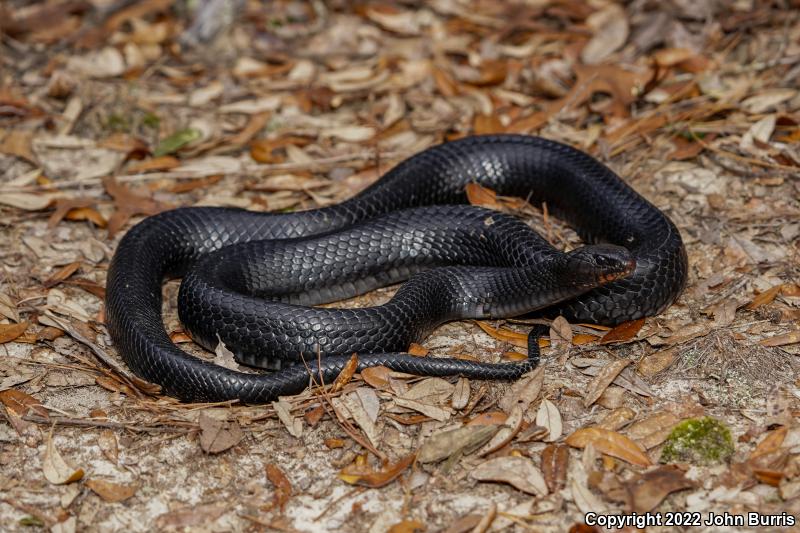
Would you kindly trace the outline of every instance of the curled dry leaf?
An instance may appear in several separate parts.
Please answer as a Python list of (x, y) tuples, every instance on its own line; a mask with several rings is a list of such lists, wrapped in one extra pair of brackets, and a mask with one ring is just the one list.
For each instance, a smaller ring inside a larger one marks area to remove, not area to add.
[(594, 35), (581, 51), (581, 60), (586, 64), (596, 64), (601, 62), (625, 44), (629, 33), (629, 26), (626, 11), (616, 3), (610, 3), (603, 9), (590, 15), (586, 20), (587, 25), (594, 30)]
[(126, 500), (133, 496), (137, 491), (139, 487), (138, 483), (125, 484), (121, 484), (99, 479), (90, 479), (85, 482), (86, 486), (101, 498), (104, 502), (114, 503)]
[(273, 499), (273, 504), (279, 508), (282, 513), (292, 493), (292, 487), (290, 482), (283, 471), (276, 465), (268, 462), (265, 466), (265, 470), (267, 478), (272, 484), (275, 491)]
[(645, 318), (622, 323), (609, 331), (600, 339), (600, 344), (604, 344), (625, 342), (629, 341), (635, 337), (645, 323)]
[(453, 395), (451, 399), (451, 407), (455, 410), (459, 410), (463, 409), (468, 405), (471, 391), (469, 379), (461, 377), (457, 382), (453, 391)]
[(8, 413), (13, 416), (20, 418), (31, 412), (44, 419), (49, 421), (49, 414), (47, 409), (42, 405), (40, 401), (24, 392), (14, 389), (0, 391), (0, 401), (5, 407)]
[(538, 398), (542, 388), (544, 379), (544, 366), (539, 366), (534, 370), (512, 384), (512, 385), (499, 401), (499, 405), (502, 410), (506, 412), (510, 412), (514, 405), (519, 405), (525, 413), (532, 403)]
[(410, 454), (398, 460), (396, 463), (385, 465), (381, 470), (373, 470), (368, 467), (359, 465), (355, 463), (345, 468), (340, 472), (339, 477), (347, 483), (372, 488), (380, 488), (390, 483), (402, 474), (415, 460), (415, 454)]
[(428, 438), (419, 449), (417, 456), (419, 463), (431, 463), (441, 461), (459, 453), (467, 455), (476, 450), (494, 436), (500, 429), (500, 425), (483, 425), (481, 426), (467, 426), (437, 433)]
[(619, 374), (631, 361), (627, 359), (620, 359), (612, 362), (604, 366), (591, 382), (587, 393), (583, 403), (584, 407), (589, 407), (598, 399)]
[(528, 344), (528, 335), (516, 332), (503, 328), (493, 328), (486, 323), (481, 321), (476, 321), (476, 324), (485, 332), (493, 338), (501, 341), (506, 342), (518, 347), (527, 348)]
[(541, 458), (541, 467), (545, 481), (550, 491), (554, 493), (564, 487), (566, 481), (567, 471), (569, 463), (569, 450), (568, 446), (559, 444), (550, 444), (542, 451)]
[(546, 496), (549, 492), (548, 487), (542, 474), (529, 458), (516, 456), (507, 456), (491, 459), (477, 466), (471, 473), (471, 477), (479, 481), (490, 481), (507, 483), (526, 493), (538, 496)]
[(516, 405), (511, 410), (505, 423), (493, 437), (478, 451), (477, 456), (484, 456), (500, 449), (509, 443), (520, 430), (523, 422), (523, 412), (520, 406)]
[(536, 419), (536, 425), (544, 427), (548, 429), (548, 436), (543, 440), (550, 442), (558, 440), (561, 436), (563, 432), (563, 427), (562, 418), (557, 406), (547, 399), (543, 399), (537, 412)]
[(53, 484), (68, 484), (82, 479), (84, 475), (83, 469), (79, 468), (74, 468), (66, 462), (55, 447), (52, 437), (52, 430), (48, 435), (42, 466), (43, 474), (48, 481)]
[(554, 349), (565, 348), (570, 346), (572, 342), (573, 336), (571, 327), (568, 321), (562, 316), (557, 316), (550, 325), (550, 333), (549, 333), (551, 345)]
[(356, 354), (354, 352), (331, 386), (331, 392), (339, 392), (346, 384), (350, 382), (358, 367), (358, 359)]
[(613, 431), (596, 427), (594, 428), (585, 428), (577, 430), (566, 439), (566, 443), (571, 446), (578, 448), (584, 448), (590, 443), (600, 452), (626, 461), (637, 466), (645, 467), (652, 464), (649, 458), (641, 448), (633, 441), (629, 438)]
[(472, 182), (464, 186), (468, 201), (472, 205), (486, 207), (492, 209), (498, 210), (502, 209), (502, 204), (498, 202), (496, 193), (490, 189), (482, 186), (477, 183)]
[(272, 403), (272, 406), (275, 410), (279, 418), (293, 437), (298, 438), (302, 436), (303, 430), (302, 418), (294, 417), (291, 413), (291, 405), (284, 400), (280, 400), (280, 401)]
[(750, 461), (774, 452), (780, 449), (788, 433), (788, 426), (782, 426), (768, 433), (764, 439), (760, 441), (748, 459)]
[(0, 324), (0, 344), (12, 341), (18, 338), (26, 331), (30, 324), (25, 321), (15, 324)]

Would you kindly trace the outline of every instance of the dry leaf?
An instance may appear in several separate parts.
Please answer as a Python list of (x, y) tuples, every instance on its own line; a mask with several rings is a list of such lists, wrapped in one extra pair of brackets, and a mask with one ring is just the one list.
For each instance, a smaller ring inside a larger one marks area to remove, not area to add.
[(567, 348), (571, 345), (573, 337), (571, 326), (565, 318), (561, 316), (557, 316), (551, 323), (549, 333), (552, 349)]
[(788, 432), (788, 426), (782, 426), (768, 433), (764, 439), (760, 441), (756, 447), (752, 452), (748, 460), (750, 461), (774, 452), (780, 448), (784, 441)]
[(369, 367), (362, 370), (360, 374), (363, 380), (375, 389), (383, 390), (389, 387), (389, 377), (393, 371), (387, 367), (380, 365), (379, 366)]
[(557, 444), (550, 444), (542, 451), (541, 458), (541, 467), (543, 475), (550, 492), (555, 493), (565, 486), (567, 471), (569, 463), (569, 451), (568, 446)]
[(645, 320), (644, 318), (636, 320), (622, 323), (606, 333), (600, 340), (600, 344), (605, 344), (629, 341), (635, 337), (644, 324)]
[(414, 400), (397, 397), (393, 401), (400, 406), (417, 411), (435, 420), (443, 422), (448, 420), (452, 414), (450, 410), (433, 405)]
[(508, 483), (523, 492), (537, 496), (546, 496), (549, 492), (548, 487), (541, 473), (529, 458), (514, 456), (508, 456), (491, 459), (479, 465), (470, 472), (470, 476), (476, 480)]
[(52, 429), (46, 441), (46, 447), (42, 463), (43, 474), (48, 481), (53, 484), (68, 484), (82, 479), (84, 475), (83, 469), (71, 467), (63, 458), (55, 447), (52, 437)]
[(267, 479), (272, 483), (274, 490), (273, 505), (277, 506), (282, 513), (292, 493), (292, 487), (290, 482), (283, 471), (276, 465), (272, 463), (266, 463), (265, 468)]
[(390, 483), (402, 474), (415, 460), (415, 454), (409, 454), (393, 464), (384, 465), (382, 469), (376, 471), (364, 466), (360, 466), (355, 463), (344, 468), (339, 474), (339, 478), (347, 483), (372, 488), (380, 488)]
[(272, 402), (272, 406), (275, 410), (279, 418), (293, 437), (300, 438), (303, 432), (302, 418), (297, 418), (291, 415), (291, 405), (283, 399), (277, 402)]
[(569, 436), (565, 441), (568, 445), (579, 448), (584, 448), (590, 443), (600, 452), (621, 459), (638, 466), (646, 467), (652, 464), (649, 458), (641, 448), (633, 441), (627, 437), (613, 431), (595, 427), (579, 429)]
[(45, 193), (36, 194), (16, 192), (5, 192), (0, 195), (0, 204), (4, 204), (13, 207), (30, 211), (39, 211), (45, 209), (53, 203), (53, 197)]
[(552, 442), (557, 440), (561, 437), (563, 430), (562, 418), (557, 406), (547, 399), (543, 399), (537, 412), (536, 419), (536, 425), (547, 428), (548, 432), (548, 436), (544, 440), (548, 442)]
[(528, 408), (538, 397), (541, 391), (544, 380), (544, 366), (540, 366), (520, 379), (514, 382), (498, 403), (501, 409), (508, 413), (512, 409), (514, 405), (518, 405), (522, 408), (523, 412), (527, 412)]
[(519, 333), (503, 328), (496, 329), (481, 321), (476, 321), (476, 324), (485, 332), (493, 338), (501, 341), (510, 343), (518, 347), (527, 348), (528, 344), (528, 334)]
[(198, 417), (198, 422), (201, 432), (199, 440), (201, 448), (208, 453), (215, 454), (220, 453), (238, 444), (243, 439), (243, 433), (237, 421), (233, 420), (227, 420), (227, 415), (223, 413), (224, 418), (221, 419), (204, 412)]
[(116, 435), (112, 429), (105, 429), (99, 433), (97, 440), (98, 445), (105, 457), (114, 464), (118, 464), (119, 454), (119, 447)]
[(633, 423), (626, 431), (627, 435), (646, 449), (650, 449), (666, 440), (673, 427), (681, 420), (672, 413), (668, 411), (659, 411), (651, 414), (643, 420)]
[(589, 407), (598, 399), (619, 374), (631, 361), (627, 359), (621, 359), (612, 362), (604, 366), (590, 384), (585, 398), (583, 403), (584, 407)]
[(15, 324), (0, 324), (0, 344), (12, 341), (18, 338), (26, 331), (30, 324), (27, 322), (22, 322)]
[(387, 533), (420, 533), (425, 531), (426, 529), (425, 525), (421, 522), (416, 520), (404, 520), (400, 522), (391, 526), (387, 531)]
[(644, 513), (654, 510), (670, 493), (693, 487), (693, 483), (687, 479), (681, 470), (673, 466), (663, 466), (650, 471), (635, 479), (624, 484), (631, 496), (633, 510), (638, 513)]
[(0, 401), (5, 407), (8, 413), (13, 416), (21, 418), (25, 416), (30, 412), (49, 421), (49, 411), (42, 405), (40, 401), (24, 392), (14, 389), (0, 391)]
[(99, 479), (90, 479), (85, 482), (85, 485), (99, 496), (104, 501), (110, 503), (120, 502), (128, 499), (136, 493), (139, 487), (138, 483), (126, 484), (121, 484)]
[(643, 377), (650, 378), (670, 367), (677, 357), (677, 351), (674, 347), (666, 350), (661, 351), (648, 355), (641, 359), (637, 365), (637, 370)]
[(451, 407), (455, 410), (459, 410), (463, 409), (468, 405), (470, 397), (470, 392), (471, 392), (469, 380), (466, 378), (460, 377), (456, 383), (451, 400)]
[(207, 528), (212, 524), (231, 507), (228, 503), (213, 503), (209, 504), (205, 504), (173, 510), (158, 516), (155, 521), (155, 528), (158, 530), (190, 528), (194, 526), (202, 526)]
[(420, 463), (429, 463), (441, 461), (459, 453), (467, 455), (475, 451), (495, 435), (500, 429), (501, 425), (481, 425), (479, 426), (467, 426), (437, 433), (428, 438), (419, 449), (417, 457)]
[(82, 264), (82, 261), (75, 261), (64, 266), (47, 278), (43, 283), (45, 288), (52, 288), (70, 277), (79, 269)]
[(760, 293), (752, 299), (752, 301), (745, 308), (749, 310), (752, 310), (764, 305), (771, 303), (775, 298), (780, 293), (784, 286), (782, 283), (774, 286), (767, 290)]
[(483, 456), (496, 451), (508, 444), (521, 429), (523, 421), (523, 412), (518, 404), (512, 408), (510, 413), (504, 424), (500, 429), (477, 453), (478, 456)]
[(796, 330), (785, 334), (775, 336), (759, 341), (760, 345), (768, 347), (775, 347), (784, 346), (797, 343), (800, 343), (800, 330)]
[(350, 382), (358, 367), (358, 359), (356, 354), (354, 352), (332, 384), (330, 392), (333, 393), (340, 391), (346, 384)]
[(626, 11), (618, 4), (610, 3), (603, 9), (589, 16), (586, 20), (586, 24), (594, 30), (594, 35), (581, 52), (581, 60), (586, 64), (596, 64), (601, 62), (626, 43), (629, 32), (629, 27)]
[[(495, 192), (474, 182), (470, 182), (465, 187), (465, 191), (468, 201), (471, 205), (480, 206), (492, 209), (498, 210), (502, 209), (502, 204), (497, 201), (497, 196)], [(486, 329), (483, 330), (489, 333)]]

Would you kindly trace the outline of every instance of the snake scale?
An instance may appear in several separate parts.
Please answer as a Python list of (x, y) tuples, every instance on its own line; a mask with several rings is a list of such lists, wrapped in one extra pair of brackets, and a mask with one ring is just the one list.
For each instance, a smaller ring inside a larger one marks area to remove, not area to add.
[[(355, 197), (336, 205), (301, 212), (265, 213), (230, 208), (192, 207), (167, 211), (141, 221), (119, 241), (107, 277), (106, 315), (109, 333), (124, 361), (138, 376), (160, 385), (164, 392), (185, 401), (239, 400), (248, 403), (266, 402), (305, 389), (312, 376), (330, 383), (356, 352), (359, 370), (378, 364), (412, 374), (510, 380), (517, 378), (538, 363), (538, 348), (531, 342), (528, 361), (512, 363), (487, 363), (455, 358), (416, 357), (403, 352), (445, 321), (469, 318), (506, 318), (539, 311), (576, 321), (611, 325), (660, 313), (678, 297), (687, 279), (687, 256), (679, 232), (666, 215), (634, 191), (611, 170), (586, 153), (563, 144), (533, 136), (497, 135), (468, 137), (434, 146), (404, 161)], [(465, 186), (474, 182), (504, 195), (522, 197), (570, 223), (587, 245), (570, 252), (557, 250), (524, 223), (509, 215), (466, 204)], [(162, 321), (162, 283), (166, 276), (183, 276), (179, 297), (179, 317), (194, 339), (208, 349), (223, 341), (240, 363), (273, 370), (267, 373), (248, 373), (225, 368), (182, 351), (170, 340)], [(313, 307), (407, 280), (384, 305), (359, 309)]]

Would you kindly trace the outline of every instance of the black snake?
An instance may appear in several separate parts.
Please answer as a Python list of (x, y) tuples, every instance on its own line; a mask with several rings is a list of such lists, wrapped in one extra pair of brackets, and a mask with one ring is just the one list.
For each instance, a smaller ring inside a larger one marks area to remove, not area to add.
[[(659, 313), (678, 297), (687, 279), (687, 257), (680, 235), (671, 221), (600, 162), (577, 149), (535, 136), (500, 135), (470, 137), (432, 147), (402, 162), (367, 189), (350, 200), (324, 208), (292, 213), (264, 213), (228, 208), (199, 207), (175, 209), (143, 220), (122, 238), (108, 272), (106, 306), (107, 326), (120, 354), (137, 375), (162, 386), (166, 393), (187, 401), (239, 400), (255, 404), (304, 389), (312, 376), (330, 383), (356, 351), (360, 369), (376, 365), (420, 375), (459, 375), (481, 379), (515, 379), (536, 365), (539, 350), (532, 342), (528, 362), (495, 364), (453, 358), (417, 357), (402, 352), (445, 321), (463, 318), (504, 318), (544, 309), (575, 321), (610, 325)], [(535, 232), (511, 216), (466, 204), (465, 187), (472, 181), (502, 194), (523, 197), (571, 223), (585, 242), (594, 243), (567, 253), (556, 250)], [(179, 298), (179, 317), (197, 342), (212, 349), (221, 339), (241, 363), (275, 370), (268, 374), (238, 372), (189, 355), (172, 343), (161, 322), (162, 283), (165, 276), (184, 276)], [(408, 279), (387, 304), (361, 309), (309, 307), (341, 299)]]

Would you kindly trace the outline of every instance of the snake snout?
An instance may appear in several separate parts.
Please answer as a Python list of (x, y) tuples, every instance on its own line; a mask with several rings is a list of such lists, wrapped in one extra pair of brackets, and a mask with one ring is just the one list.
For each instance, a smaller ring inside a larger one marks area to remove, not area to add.
[(575, 273), (577, 282), (587, 282), (602, 285), (626, 276), (633, 272), (636, 266), (635, 258), (629, 250), (621, 246), (606, 244), (584, 246), (570, 253), (570, 263)]

